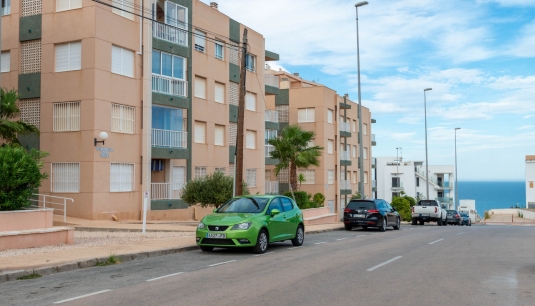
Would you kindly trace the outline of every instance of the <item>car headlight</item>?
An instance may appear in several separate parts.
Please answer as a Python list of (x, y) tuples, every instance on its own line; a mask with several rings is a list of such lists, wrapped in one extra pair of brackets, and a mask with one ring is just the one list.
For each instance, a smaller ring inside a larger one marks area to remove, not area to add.
[(240, 223), (233, 226), (232, 229), (233, 230), (246, 230), (250, 228), (252, 224), (252, 222), (243, 222), (245, 223)]
[(205, 227), (205, 225), (201, 222), (200, 222), (197, 227), (197, 229), (204, 229)]

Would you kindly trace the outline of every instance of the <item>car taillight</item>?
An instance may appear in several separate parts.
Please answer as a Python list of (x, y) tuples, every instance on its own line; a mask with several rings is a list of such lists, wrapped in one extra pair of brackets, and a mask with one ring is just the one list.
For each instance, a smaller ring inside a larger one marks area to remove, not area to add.
[(377, 213), (380, 211), (376, 210), (368, 210), (368, 213)]
[(458, 214), (454, 217), (459, 218), (459, 215)]
[(437, 207), (435, 207), (435, 213), (437, 213)]
[(344, 212), (348, 212), (346, 213), (351, 212), (351, 209), (347, 208), (346, 208), (345, 207)]
[(412, 208), (412, 213), (414, 213), (414, 205)]

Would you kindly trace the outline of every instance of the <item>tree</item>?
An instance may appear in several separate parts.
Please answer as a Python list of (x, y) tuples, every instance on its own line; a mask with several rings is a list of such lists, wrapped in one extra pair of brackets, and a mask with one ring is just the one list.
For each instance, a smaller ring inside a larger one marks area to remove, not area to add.
[(357, 191), (356, 190), (355, 195), (354, 193), (351, 197), (351, 200), (357, 199), (361, 199), (362, 198), (360, 193)]
[(0, 139), (2, 139), (6, 142), (19, 144), (18, 135), (33, 134), (31, 133), (40, 134), (38, 129), (35, 125), (28, 124), (20, 120), (14, 121), (19, 116), (20, 112), (17, 103), (19, 96), (15, 89), (9, 90), (0, 87)]
[[(233, 197), (233, 178), (230, 176), (225, 176), (221, 171), (217, 171), (202, 178), (197, 178), (188, 182), (183, 189), (181, 199), (190, 205), (201, 204), (202, 207), (210, 206), (214, 206), (217, 208)], [(242, 194), (245, 195), (250, 194), (247, 185), (244, 181)]]
[(42, 181), (49, 176), (45, 173), (41, 173), (44, 162), (41, 160), (49, 154), (33, 149), (29, 151), (18, 145), (12, 144), (10, 145), (4, 145), (0, 147), (0, 211), (20, 210), (27, 207), (31, 204), (30, 199), (37, 191)]
[(272, 159), (278, 159), (279, 163), (274, 170), (277, 175), (282, 169), (290, 169), (290, 183), (292, 190), (297, 190), (297, 168), (307, 168), (311, 166), (319, 166), (319, 158), (324, 147), (318, 146), (309, 146), (310, 141), (315, 137), (315, 131), (307, 131), (296, 125), (289, 125), (283, 129), (279, 137), (268, 140), (269, 145), (274, 146), (274, 150), (270, 153)]
[(300, 173), (297, 177), (297, 179), (299, 183), (299, 191), (302, 186), (302, 183), (307, 181), (306, 180), (306, 179), (304, 174)]

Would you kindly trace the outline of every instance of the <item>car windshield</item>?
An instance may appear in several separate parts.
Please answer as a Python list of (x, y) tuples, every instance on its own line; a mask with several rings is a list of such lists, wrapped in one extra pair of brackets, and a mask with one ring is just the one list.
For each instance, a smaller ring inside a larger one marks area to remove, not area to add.
[(417, 203), (417, 206), (439, 206), (437, 202), (433, 200), (422, 200)]
[(458, 213), (454, 210), (447, 210), (447, 213), (450, 214), (456, 214)]
[(352, 201), (348, 203), (347, 208), (354, 210), (371, 210), (376, 209), (375, 202), (371, 201)]
[(263, 212), (269, 199), (268, 198), (252, 197), (247, 197), (243, 198), (235, 198), (231, 199), (217, 210), (216, 213), (258, 213)]
[(469, 216), (465, 213), (464, 213), (459, 214), (463, 217), (467, 217)]

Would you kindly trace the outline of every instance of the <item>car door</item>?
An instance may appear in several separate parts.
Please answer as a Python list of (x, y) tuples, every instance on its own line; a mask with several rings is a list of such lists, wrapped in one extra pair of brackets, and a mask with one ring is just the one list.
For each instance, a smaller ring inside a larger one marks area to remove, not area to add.
[(389, 225), (395, 225), (397, 221), (397, 216), (394, 210), (391, 205), (387, 202), (385, 200), (386, 208), (387, 208), (388, 222)]
[(288, 238), (292, 238), (294, 237), (297, 230), (299, 215), (298, 217), (298, 212), (291, 200), (287, 198), (281, 198), (282, 204), (284, 210), (286, 221), (285, 237)]
[[(286, 217), (283, 210), (281, 199), (280, 197), (275, 197), (270, 203), (268, 209), (266, 213), (267, 223), (267, 229), (268, 227), (270, 241), (275, 241), (282, 240), (286, 232)], [(271, 217), (271, 212), (273, 209), (279, 209), (280, 213)]]

